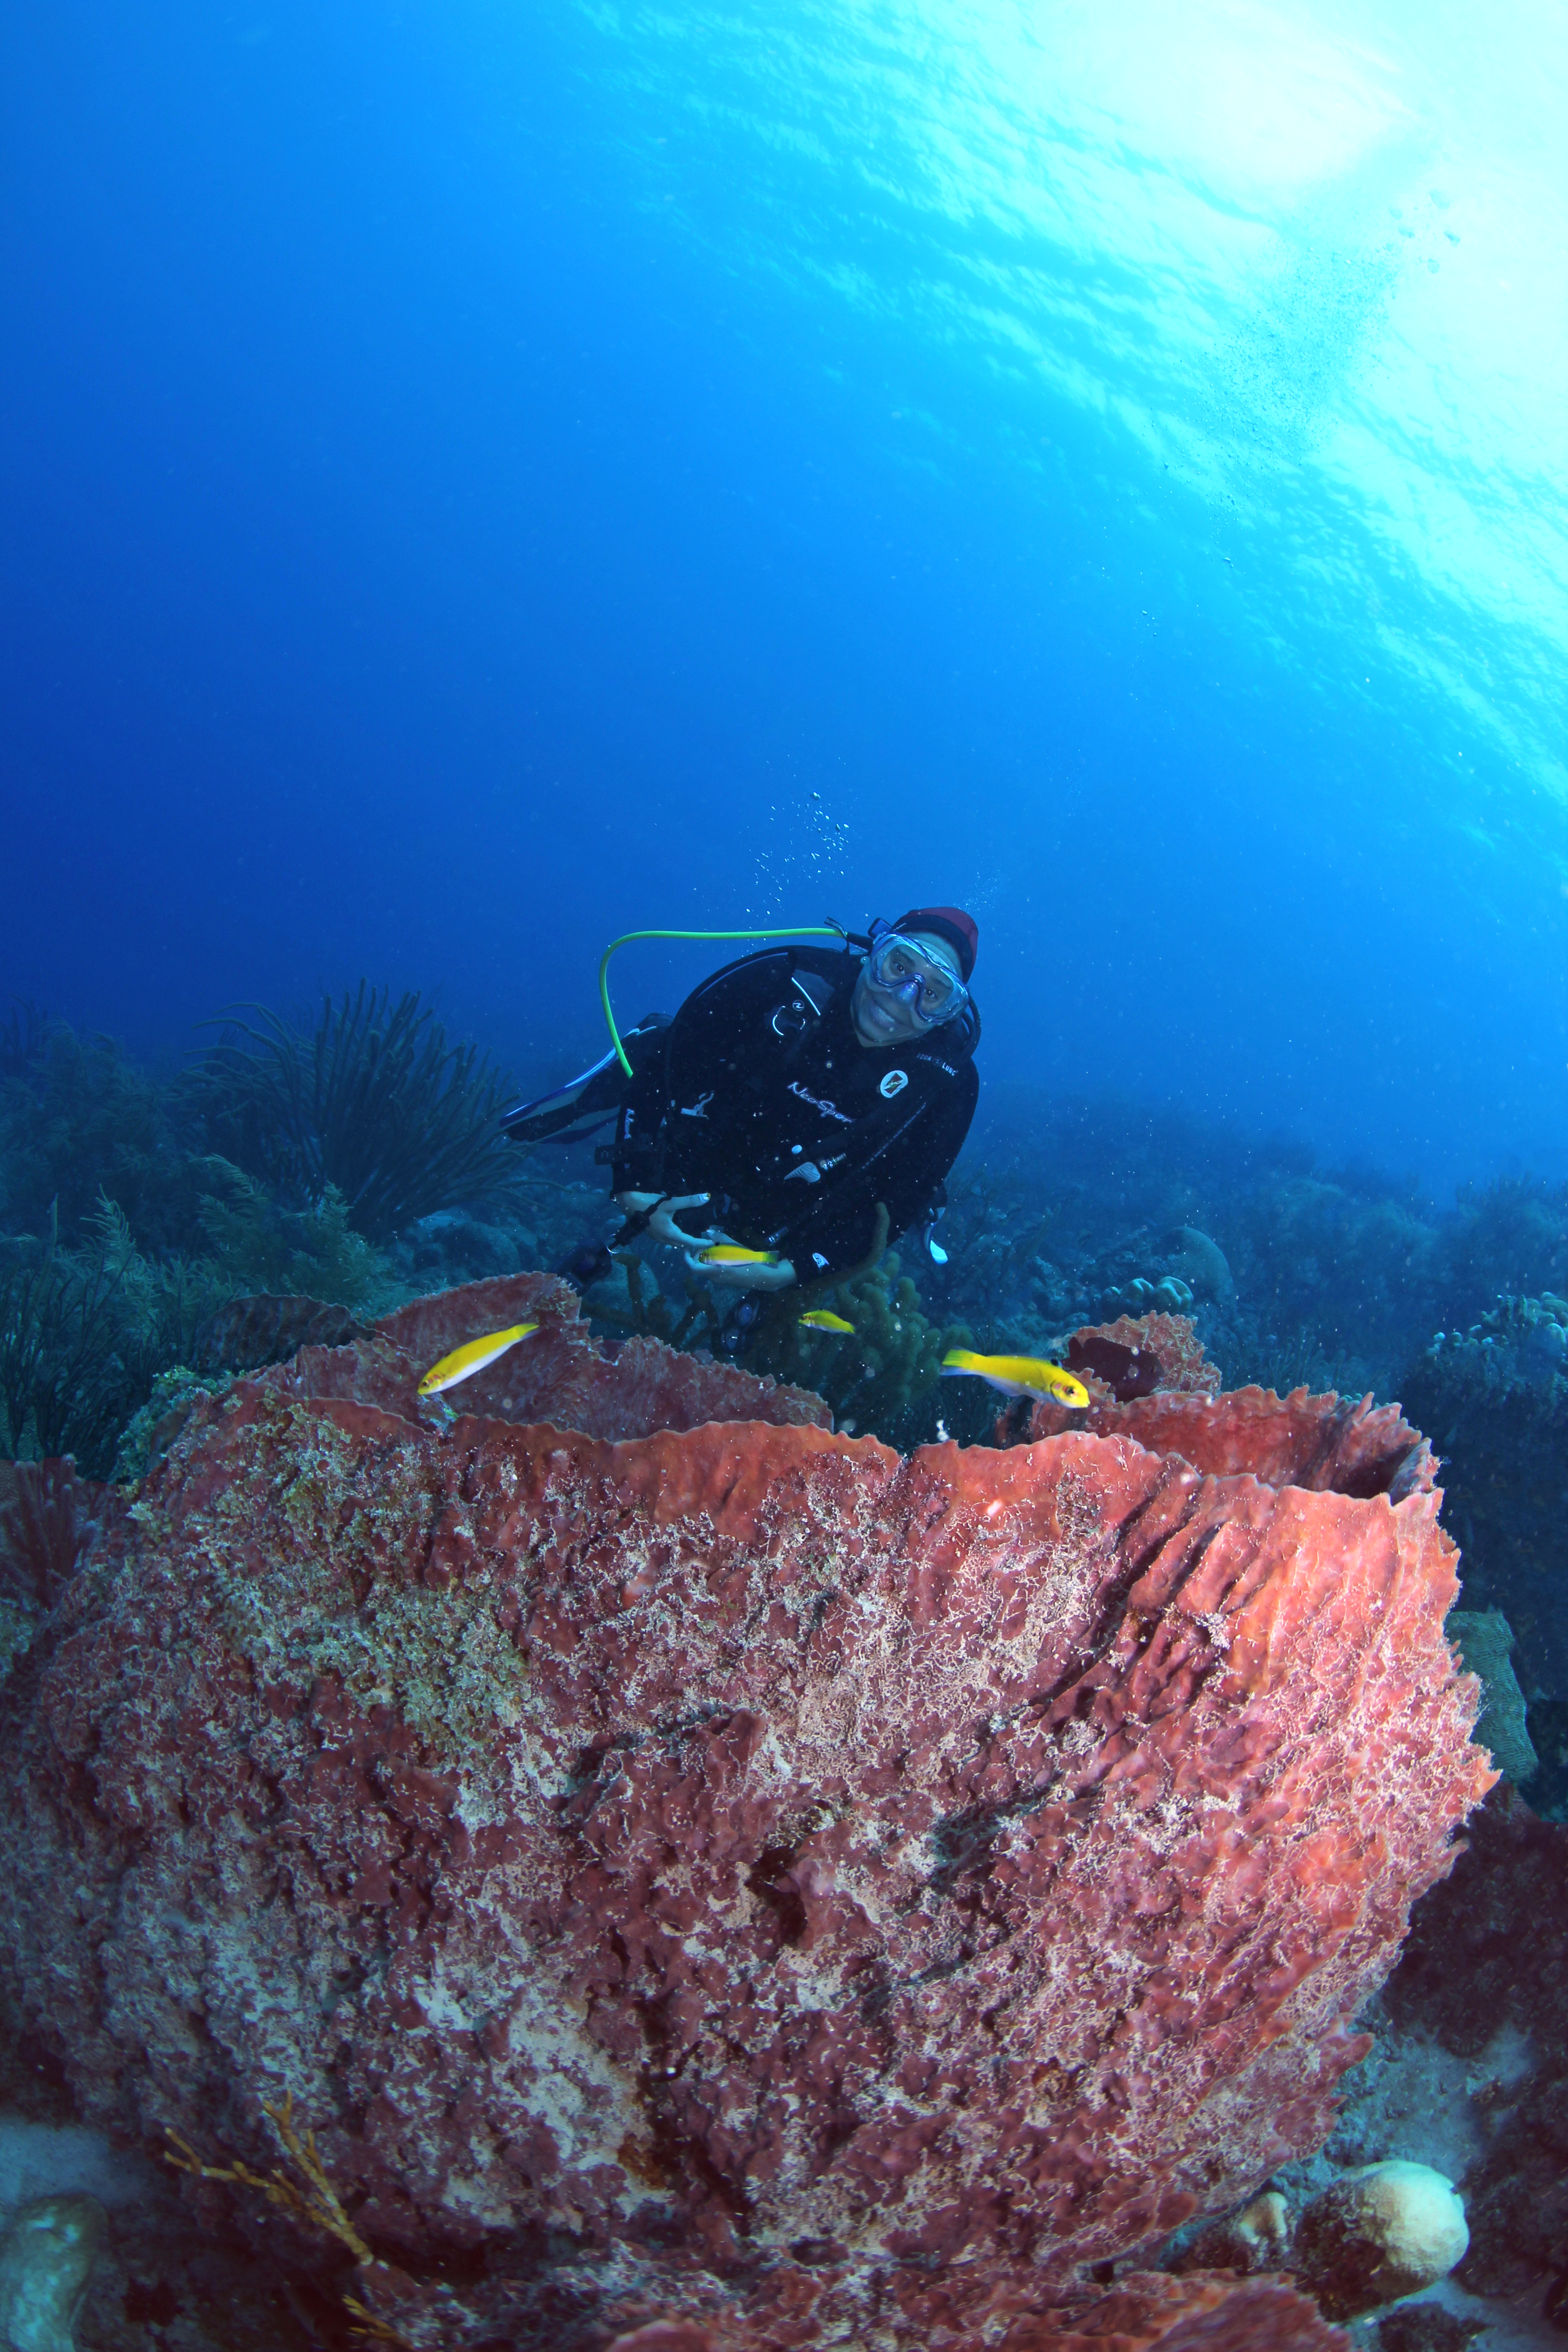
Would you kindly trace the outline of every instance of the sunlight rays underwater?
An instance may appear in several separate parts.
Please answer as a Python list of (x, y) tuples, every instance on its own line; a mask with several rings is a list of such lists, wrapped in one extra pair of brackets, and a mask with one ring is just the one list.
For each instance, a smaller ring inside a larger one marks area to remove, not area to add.
[[(1568, 16), (1542, 4), (1510, 11), (1505, 35), (1457, 7), (1288, 8), (1196, 0), (1193, 7), (955, 5), (835, 3), (791, 9), (591, 9), (623, 85), (633, 147), (647, 132), (646, 198), (734, 269), (852, 308), (903, 340), (916, 384), (924, 352), (1121, 436), (1130, 477), (1143, 464), (1206, 500), (1226, 547), (1249, 555), (1258, 651), (1310, 674), (1329, 634), (1365, 648), (1367, 671), (1427, 708), (1426, 726), (1471, 728), (1522, 783), (1568, 798), (1562, 748), (1568, 603), (1568, 190), (1558, 152), (1568, 89)], [(1016, 399), (924, 419), (955, 463), (1018, 431)], [(1458, 822), (1468, 791), (1462, 767), (1449, 776)], [(1038, 451), (1012, 447), (1007, 462), (1038, 467)]]

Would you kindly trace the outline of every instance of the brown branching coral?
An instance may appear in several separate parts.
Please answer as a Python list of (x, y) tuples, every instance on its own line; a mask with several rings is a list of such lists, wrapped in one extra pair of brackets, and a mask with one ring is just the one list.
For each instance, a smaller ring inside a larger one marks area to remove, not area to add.
[(174, 2168), (195, 2177), (254, 2189), (296, 2222), (319, 2228), (338, 2240), (359, 2263), (374, 2260), (371, 2249), (353, 2228), (320, 2156), (312, 2130), (300, 2133), (294, 2121), (291, 2092), (278, 2105), (263, 2101), (263, 2106), (300, 2179), (295, 2180), (278, 2166), (264, 2176), (238, 2160), (225, 2167), (207, 2164), (178, 2132), (167, 2126), (165, 2133), (175, 2150), (164, 2158)]
[(352, 2331), (353, 2335), (367, 2341), (396, 2347), (396, 2352), (414, 2352), (406, 2337), (373, 2312), (357, 2297), (346, 2294), (342, 2298), (344, 2307), (358, 2323)]
[[(226, 2165), (207, 2164), (185, 2137), (171, 2126), (164, 2127), (173, 2150), (165, 2152), (165, 2161), (187, 2176), (256, 2190), (297, 2225), (321, 2231), (342, 2244), (362, 2270), (383, 2267), (349, 2217), (320, 2153), (312, 2129), (300, 2130), (294, 2118), (292, 2092), (277, 2104), (262, 2102), (298, 2179), (276, 2166), (264, 2175), (237, 2158)], [(352, 2332), (362, 2339), (410, 2351), (406, 2338), (369, 2308), (360, 2297), (345, 2292), (342, 2303), (356, 2323)]]

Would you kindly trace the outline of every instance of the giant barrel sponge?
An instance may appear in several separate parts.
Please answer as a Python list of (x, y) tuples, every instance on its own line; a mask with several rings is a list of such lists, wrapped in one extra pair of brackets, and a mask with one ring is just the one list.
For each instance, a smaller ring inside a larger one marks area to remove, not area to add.
[[(796, 2346), (1331, 2345), (1342, 2339), (1285, 2284), (1121, 2273), (1186, 2218), (1231, 2204), (1326, 2137), (1358, 2010), (1392, 1966), (1415, 1898), (1449, 1868), (1455, 1831), (1493, 1777), (1468, 1735), (1478, 1696), (1443, 1636), (1457, 1554), (1437, 1526), (1430, 1454), (1396, 1416), (1321, 1398), (1153, 1393), (1007, 1448), (890, 1450), (830, 1433), (816, 1398), (637, 1340), (602, 1358), (563, 1285), (532, 1275), (449, 1292), (203, 1399), (128, 1512), (57, 1479), (37, 1591), (51, 1606), (0, 1693), (0, 1990), (12, 2022), (55, 2054), (88, 2121), (158, 2144), (168, 2130), (229, 2179), (187, 2184), (210, 2221), (353, 2295), (364, 2323), (410, 2345), (733, 2352)], [(276, 2161), (270, 2108), (292, 2099), (344, 2226), (317, 2236), (234, 2177)], [(460, 1418), (420, 1407), (418, 1374), (464, 1339), (528, 1319), (542, 1328), (455, 1393)]]

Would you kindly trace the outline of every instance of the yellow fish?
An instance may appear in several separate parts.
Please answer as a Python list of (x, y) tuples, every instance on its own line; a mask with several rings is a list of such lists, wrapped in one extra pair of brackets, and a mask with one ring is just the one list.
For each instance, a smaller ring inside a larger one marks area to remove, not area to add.
[(1066, 1406), (1082, 1410), (1091, 1402), (1087, 1387), (1070, 1372), (1045, 1360), (1007, 1356), (988, 1356), (957, 1348), (942, 1357), (942, 1376), (973, 1376), (983, 1379), (1001, 1392), (1010, 1396), (1049, 1397)]
[(418, 1394), (422, 1397), (439, 1393), (465, 1381), (491, 1363), (540, 1327), (535, 1323), (523, 1323), (466, 1342), (444, 1356), (424, 1374), (418, 1384)]
[(699, 1254), (700, 1263), (719, 1265), (773, 1265), (779, 1264), (778, 1253), (773, 1251), (753, 1249), (732, 1244), (715, 1244), (703, 1248)]
[(802, 1327), (816, 1330), (837, 1334), (854, 1334), (856, 1328), (852, 1323), (837, 1314), (826, 1309), (812, 1309), (796, 1318)]

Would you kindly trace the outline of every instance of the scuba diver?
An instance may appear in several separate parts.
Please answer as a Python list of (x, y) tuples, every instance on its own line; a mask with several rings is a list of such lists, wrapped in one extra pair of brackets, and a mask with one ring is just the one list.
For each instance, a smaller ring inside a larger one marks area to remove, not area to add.
[[(646, 1234), (683, 1249), (694, 1272), (743, 1294), (774, 1292), (861, 1265), (876, 1244), (879, 1205), (887, 1209), (889, 1240), (920, 1227), (939, 1261), (931, 1227), (945, 1198), (944, 1181), (968, 1132), (979, 1091), (973, 1056), (981, 1023), (968, 987), (977, 950), (977, 925), (963, 909), (918, 908), (829, 949), (794, 943), (749, 954), (703, 981), (672, 1017), (648, 1015), (609, 1055), (564, 1088), (506, 1115), (503, 1130), (519, 1141), (576, 1140), (616, 1118), (616, 1140), (598, 1149), (624, 1221), (615, 1246)], [(581, 1253), (562, 1270), (581, 1283), (610, 1267), (603, 1251)]]

